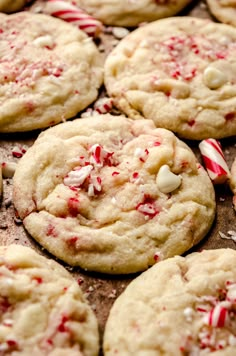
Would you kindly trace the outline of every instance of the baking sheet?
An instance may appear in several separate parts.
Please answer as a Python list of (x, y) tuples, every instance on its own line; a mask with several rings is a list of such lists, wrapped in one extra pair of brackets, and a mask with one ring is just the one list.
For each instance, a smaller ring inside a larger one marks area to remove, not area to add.
[[(77, 280), (88, 299), (98, 319), (101, 341), (104, 330), (105, 323), (110, 309), (115, 300), (136, 275), (122, 276), (112, 276), (104, 275), (82, 271), (78, 268), (72, 268), (60, 261), (73, 276)], [(224, 247), (236, 248), (236, 244), (231, 240), (226, 240), (221, 238), (219, 232), (226, 234), (231, 230), (236, 230), (236, 220), (235, 213), (232, 206), (232, 193), (227, 185), (215, 186), (217, 206), (217, 213), (216, 218), (211, 230), (204, 240), (197, 246), (192, 251), (198, 251), (202, 249), (207, 249)], [(0, 243), (6, 245), (13, 243), (20, 244), (31, 247), (40, 253), (50, 258), (54, 258), (38, 245), (27, 233), (24, 229), (22, 224), (15, 214), (12, 202), (12, 179), (4, 179), (3, 186), (4, 189), (0, 211)], [(26, 149), (31, 146), (38, 135), (40, 131), (33, 131), (35, 132), (12, 134), (0, 134), (0, 161), (13, 161), (18, 162), (19, 158), (13, 157), (12, 151), (15, 146), (22, 147)], [(213, 19), (208, 12), (205, 1), (195, 1), (181, 14), (205, 18), (209, 18)], [(222, 147), (227, 162), (230, 168), (236, 154), (236, 142), (235, 137), (227, 139), (221, 140)], [(98, 44), (105, 49), (105, 54), (111, 50), (116, 41), (111, 34), (103, 34), (98, 41)], [(42, 6), (44, 0), (39, 0), (27, 9), (30, 11), (38, 12)], [(201, 162), (201, 157), (198, 148), (198, 142), (186, 141), (196, 154)]]

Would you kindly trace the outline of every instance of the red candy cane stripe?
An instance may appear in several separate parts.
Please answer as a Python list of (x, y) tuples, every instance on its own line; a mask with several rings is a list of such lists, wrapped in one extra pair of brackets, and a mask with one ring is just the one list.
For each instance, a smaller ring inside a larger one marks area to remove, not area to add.
[(208, 325), (209, 325), (213, 327), (219, 327), (217, 328), (224, 327), (227, 319), (228, 313), (227, 309), (218, 305), (210, 311), (208, 315), (208, 321), (207, 319)]
[(230, 174), (229, 169), (225, 160), (223, 152), (221, 148), (220, 142), (219, 142), (214, 139), (211, 138), (204, 140), (199, 144), (199, 148), (202, 155), (203, 160), (208, 173), (213, 183), (217, 184), (221, 184), (223, 183), (229, 178)]
[(95, 37), (100, 33), (103, 27), (101, 22), (95, 19), (76, 6), (73, 5), (62, 0), (48, 0), (46, 5), (43, 11), (48, 14), (59, 18), (72, 24), (76, 26), (80, 29), (87, 33), (87, 35)]

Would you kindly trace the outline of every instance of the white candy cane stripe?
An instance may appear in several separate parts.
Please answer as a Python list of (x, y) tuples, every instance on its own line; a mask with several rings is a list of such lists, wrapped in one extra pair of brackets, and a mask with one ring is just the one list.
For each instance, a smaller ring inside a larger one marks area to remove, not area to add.
[(227, 319), (228, 313), (227, 309), (219, 305), (218, 305), (215, 307), (209, 312), (207, 321), (208, 325), (212, 326), (213, 327), (224, 327)]
[(48, 0), (45, 7), (43, 11), (48, 14), (57, 17), (74, 25), (85, 32), (90, 36), (96, 37), (101, 31), (103, 27), (101, 22), (95, 19), (76, 6), (73, 5), (62, 0)]
[(200, 142), (199, 147), (205, 166), (210, 177), (214, 184), (221, 184), (223, 183), (229, 178), (230, 174), (229, 169), (225, 160), (223, 152), (220, 144), (217, 140), (210, 138)]

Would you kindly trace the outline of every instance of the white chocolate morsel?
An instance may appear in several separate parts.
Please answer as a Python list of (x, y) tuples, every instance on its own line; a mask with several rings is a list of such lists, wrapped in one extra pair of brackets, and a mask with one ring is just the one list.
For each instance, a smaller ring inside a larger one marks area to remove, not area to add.
[(49, 48), (53, 47), (54, 43), (53, 38), (49, 35), (44, 35), (46, 36), (41, 36), (36, 38), (33, 42), (33, 44), (39, 47), (49, 47)]
[(203, 79), (204, 83), (207, 87), (211, 89), (215, 89), (219, 88), (225, 84), (227, 80), (227, 78), (223, 72), (218, 69), (211, 66), (208, 66), (205, 70), (203, 74)]
[(2, 174), (3, 178), (12, 178), (14, 175), (17, 165), (17, 163), (13, 162), (3, 162), (1, 166), (2, 170)]
[(170, 171), (170, 167), (167, 165), (163, 165), (159, 170), (159, 171), (156, 178), (156, 182), (159, 189), (162, 193), (169, 193), (173, 191), (179, 187), (181, 183), (181, 176), (175, 174)]

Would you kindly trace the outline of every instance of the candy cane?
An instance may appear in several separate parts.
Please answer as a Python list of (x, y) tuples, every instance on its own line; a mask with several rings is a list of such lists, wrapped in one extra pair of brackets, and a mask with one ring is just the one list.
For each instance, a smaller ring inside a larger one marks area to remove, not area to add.
[(205, 166), (210, 177), (214, 184), (221, 184), (225, 182), (230, 176), (230, 174), (229, 169), (225, 160), (223, 152), (221, 148), (220, 142), (215, 140), (215, 139), (210, 138), (200, 142), (199, 147)]
[(59, 18), (72, 24), (85, 32), (90, 36), (96, 37), (101, 32), (103, 27), (101, 22), (95, 19), (76, 6), (73, 5), (62, 0), (48, 0), (45, 7), (43, 11), (48, 14)]
[(227, 319), (228, 313), (227, 309), (219, 305), (218, 305), (215, 307), (209, 312), (208, 317), (207, 324), (213, 327), (224, 327)]

